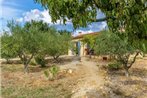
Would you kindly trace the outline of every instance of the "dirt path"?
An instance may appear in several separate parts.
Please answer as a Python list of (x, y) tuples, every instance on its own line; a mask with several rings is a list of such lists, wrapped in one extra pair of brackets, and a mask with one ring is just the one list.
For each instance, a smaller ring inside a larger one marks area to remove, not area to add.
[[(82, 58), (82, 62), (79, 62), (77, 65), (79, 64), (78, 68), (78, 72), (80, 72), (81, 78), (77, 81), (79, 81), (75, 87), (73, 89), (73, 94), (72, 98), (88, 98), (87, 95), (88, 92), (95, 91), (99, 89), (101, 85), (103, 85), (104, 82), (103, 79), (102, 75), (99, 70), (97, 66), (97, 63), (92, 61), (88, 61), (87, 58)], [(95, 98), (94, 96), (93, 98)]]

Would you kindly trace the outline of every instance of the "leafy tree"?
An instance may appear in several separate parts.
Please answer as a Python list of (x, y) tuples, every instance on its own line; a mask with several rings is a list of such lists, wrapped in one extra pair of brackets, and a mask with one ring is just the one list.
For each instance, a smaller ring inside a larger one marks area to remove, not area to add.
[(45, 67), (46, 65), (45, 56), (40, 54), (39, 54), (35, 56), (35, 60), (37, 63), (38, 64), (42, 66), (40, 67)]
[[(52, 22), (56, 22), (58, 20), (62, 20), (64, 24), (66, 21), (71, 20), (74, 26), (74, 28), (82, 27), (86, 27), (88, 23), (89, 24), (93, 22), (95, 22), (106, 21), (108, 25), (109, 30), (112, 32), (117, 34), (127, 45), (128, 46), (133, 45), (134, 48), (135, 46), (135, 50), (142, 51), (142, 49), (138, 46), (144, 46), (144, 49), (147, 48), (146, 40), (147, 38), (147, 1), (145, 0), (98, 0), (33, 0), (40, 4), (47, 9), (49, 9), (49, 14), (51, 15), (52, 21)], [(100, 19), (97, 19), (97, 12), (98, 10), (102, 11), (104, 13), (105, 17)], [(122, 50), (117, 51), (119, 52), (126, 53), (128, 52), (128, 49), (124, 48), (124, 51), (122, 47)], [(112, 48), (115, 50), (118, 48), (116, 47)], [(136, 56), (138, 53), (139, 52), (136, 52)], [(124, 44), (123, 47), (125, 47), (126, 46)], [(134, 44), (137, 42), (137, 45)], [(108, 49), (111, 49), (111, 47), (108, 48)], [(104, 50), (107, 49), (105, 47)], [(123, 37), (123, 38), (120, 37), (124, 36)], [(128, 54), (127, 57), (128, 59)]]
[[(63, 23), (66, 23), (66, 21), (71, 20), (75, 28), (82, 26), (86, 27), (86, 26), (92, 22), (108, 21), (107, 22), (108, 26), (110, 30), (119, 32), (120, 31), (123, 29), (127, 35), (128, 36), (130, 41), (128, 42), (131, 42), (137, 39), (146, 39), (147, 37), (147, 13), (147, 1), (145, 0), (101, 0), (33, 0), (40, 4), (47, 9), (49, 9), (49, 14), (51, 15), (52, 21), (53, 22), (55, 22), (60, 19), (61, 21), (62, 19)], [(102, 11), (105, 15), (106, 17), (99, 19), (96, 18), (98, 9)]]
[(95, 43), (97, 36), (91, 35), (85, 35), (83, 39), (82, 40), (84, 46), (86, 44), (89, 45), (90, 50), (89, 48), (90, 55), (90, 59), (91, 58), (92, 50), (94, 49), (95, 45)]
[(8, 21), (8, 27), (9, 27), (11, 32), (9, 34), (5, 33), (1, 38), (2, 38), (2, 44), (4, 44), (2, 48), (2, 56), (7, 59), (11, 57), (15, 57), (18, 56), (21, 60), (24, 66), (24, 71), (27, 72), (28, 72), (28, 66), (33, 57), (35, 57), (39, 64), (41, 64), (41, 66), (45, 66), (45, 58), (48, 54), (48, 56), (53, 56), (56, 61), (60, 55), (66, 54), (69, 46), (70, 38), (70, 34), (68, 33), (58, 33), (53, 27), (49, 27), (48, 24), (44, 23), (41, 21), (33, 21), (25, 23), (24, 26), (21, 26), (14, 21), (10, 21), (9, 23)]
[[(110, 31), (117, 33), (121, 38), (122, 31), (126, 31), (123, 33), (127, 33), (124, 35), (126, 36), (129, 43), (132, 44), (136, 42), (136, 40), (141, 41), (138, 43), (141, 45), (146, 43), (140, 43), (145, 41), (142, 41), (147, 39), (147, 1), (145, 0), (100, 0), (33, 0), (40, 4), (47, 9), (49, 9), (49, 14), (51, 15), (52, 21), (53, 22), (55, 22), (60, 19), (61, 21), (62, 19), (63, 23), (66, 23), (66, 21), (71, 20), (75, 28), (77, 28), (81, 26), (86, 27), (88, 23), (89, 24), (93, 22), (95, 22), (106, 21)], [(98, 10), (102, 11), (104, 13), (105, 17), (100, 19), (97, 19), (97, 12)], [(147, 48), (146, 44), (145, 47)], [(140, 49), (139, 46), (138, 49)]]
[[(135, 61), (136, 59), (136, 58), (141, 51), (139, 50), (135, 47), (133, 46), (135, 45), (131, 45), (126, 38), (122, 40), (119, 36), (111, 32), (102, 32), (97, 38), (96, 42), (95, 51), (97, 55), (109, 55), (114, 58), (114, 59), (122, 64), (123, 64), (124, 70), (125, 68), (126, 76), (129, 76), (129, 71), (128, 71), (131, 67)], [(132, 60), (130, 60), (130, 56), (133, 55)]]
[(61, 35), (65, 33), (71, 35), (71, 32), (70, 32), (66, 30), (60, 30), (57, 32), (61, 34)]
[(4, 32), (4, 34), (2, 34), (1, 39), (1, 45), (2, 43), (1, 48), (1, 57), (6, 59), (7, 63), (9, 63), (9, 59), (12, 58), (16, 57), (17, 55), (16, 51), (15, 50), (16, 46), (17, 47), (13, 40), (12, 36), (7, 32)]
[[(23, 27), (13, 21), (12, 21), (8, 23), (8, 27), (9, 27), (11, 31), (12, 41), (14, 41), (14, 43), (15, 43), (17, 47), (15, 47), (15, 53), (17, 53), (17, 54), (21, 60), (24, 65), (24, 71), (27, 72), (28, 72), (28, 66), (31, 60), (40, 50), (42, 45), (45, 41), (44, 42), (45, 33), (41, 33), (45, 31), (48, 32), (45, 30), (47, 29), (47, 25), (40, 21), (39, 22), (35, 21), (33, 21), (25, 23)], [(11, 47), (6, 47), (9, 48)], [(44, 27), (45, 29), (43, 29)], [(10, 41), (11, 43), (11, 40)]]
[(58, 57), (61, 55), (67, 54), (68, 50), (69, 46), (70, 48), (70, 44), (71, 36), (67, 33), (63, 33), (61, 34), (57, 32), (54, 32), (54, 34), (51, 34), (48, 39), (48, 45), (46, 45), (46, 53), (50, 56), (51, 56), (57, 61), (58, 61)]

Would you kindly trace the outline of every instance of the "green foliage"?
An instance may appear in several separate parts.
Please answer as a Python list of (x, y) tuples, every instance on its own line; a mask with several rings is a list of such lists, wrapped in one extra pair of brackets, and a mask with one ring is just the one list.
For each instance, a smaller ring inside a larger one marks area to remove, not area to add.
[(49, 56), (53, 56), (56, 61), (58, 57), (67, 53), (70, 45), (71, 36), (70, 33), (63, 31), (59, 33), (60, 32), (57, 32), (55, 28), (47, 26), (49, 25), (47, 24), (42, 21), (34, 21), (26, 22), (23, 27), (20, 25), (13, 20), (8, 22), (8, 26), (11, 32), (9, 33), (5, 33), (1, 36), (2, 42), (2, 57), (6, 59), (12, 58), (18, 56), (21, 60), (24, 65), (25, 72), (26, 71), (28, 71), (28, 65), (34, 56), (37, 55), (36, 58), (37, 63), (41, 65), (42, 67), (45, 66), (45, 60), (44, 60), (46, 55)]
[[(146, 40), (147, 38), (147, 1), (145, 0), (100, 0), (33, 0), (40, 4), (44, 7), (49, 10), (49, 14), (51, 15), (52, 21), (53, 22), (57, 22), (57, 20), (62, 20), (64, 24), (66, 21), (71, 20), (75, 28), (81, 27), (81, 26), (85, 27), (89, 24), (93, 22), (107, 21), (108, 26), (110, 31), (116, 32), (119, 34), (125, 34), (126, 37), (128, 37), (128, 41), (131, 45), (135, 40)], [(106, 17), (100, 18), (102, 19), (97, 19), (97, 14), (99, 11), (103, 12), (105, 16)]]
[(97, 55), (102, 55), (100, 54), (105, 55), (112, 55), (110, 56), (119, 55), (123, 55), (127, 53), (131, 53), (131, 54), (135, 52), (134, 46), (133, 48), (126, 40), (122, 40), (120, 37), (113, 33), (109, 31), (105, 31), (101, 33), (97, 38), (96, 42), (95, 51)]
[[(139, 0), (141, 1), (135, 0), (112, 0), (109, 3), (109, 0), (61, 0), (47, 0), (49, 1), (43, 0), (35, 0), (36, 2), (41, 4), (44, 7), (48, 9), (51, 16), (53, 22), (55, 22), (60, 19), (62, 18), (64, 24), (67, 20), (68, 19), (72, 19), (72, 21), (75, 27), (88, 25), (86, 24), (96, 21), (97, 9), (100, 9), (106, 16), (106, 20), (108, 21), (108, 25), (113, 29), (117, 29), (123, 25), (127, 25), (126, 26), (125, 28), (130, 30), (132, 29), (133, 32), (135, 32), (139, 30), (144, 31), (140, 34), (142, 35), (146, 34), (146, 24), (147, 20), (146, 17), (147, 13), (146, 8), (146, 0)], [(136, 27), (137, 29), (134, 31), (133, 31)], [(133, 25), (136, 24), (138, 24), (137, 25)], [(140, 25), (139, 27), (139, 23)], [(130, 29), (129, 28), (130, 26)]]
[(132, 44), (135, 48), (143, 52), (143, 53), (147, 53), (147, 40), (145, 39), (143, 40), (134, 40), (134, 42)]
[[(136, 41), (135, 45), (134, 43), (130, 44), (130, 41), (129, 43), (127, 37), (123, 37), (123, 35), (121, 39), (117, 34), (116, 34), (109, 31), (104, 31), (106, 32), (102, 32), (97, 38), (96, 42), (95, 51), (97, 55), (109, 55), (119, 63), (123, 64), (123, 66), (126, 71), (126, 76), (128, 76), (129, 72), (128, 74), (128, 69), (132, 66), (136, 59), (136, 58), (141, 51), (142, 53), (141, 49), (138, 46), (142, 45), (139, 43), (142, 41)], [(130, 55), (134, 54), (133, 58), (134, 59), (130, 60), (129, 61)], [(111, 65), (111, 67), (113, 67), (116, 65)], [(138, 50), (139, 48), (140, 50)]]
[(38, 56), (35, 56), (35, 60), (37, 63), (38, 64), (42, 66), (40, 67), (45, 67), (46, 66), (46, 62), (44, 56), (40, 55), (36, 55)]
[(37, 63), (35, 59), (33, 58), (30, 62), (29, 64), (35, 66), (37, 65)]
[(48, 70), (54, 75), (52, 76), (56, 76), (59, 71), (59, 67), (55, 65), (54, 65)]
[(89, 45), (91, 49), (93, 49), (95, 45), (95, 43), (97, 36), (91, 35), (85, 35), (82, 41), (84, 45), (85, 44), (88, 44)]
[(48, 69), (50, 70), (45, 70), (44, 73), (45, 77), (50, 80), (53, 80), (57, 78), (57, 75), (59, 71), (60, 70), (58, 66), (54, 65), (53, 65)]
[(1, 37), (1, 45), (2, 43), (1, 48), (1, 57), (6, 59), (8, 62), (10, 58), (13, 58), (17, 56), (17, 51), (16, 53), (15, 48), (17, 48), (17, 46), (13, 40), (13, 37), (9, 34), (7, 33), (9, 32), (5, 32)]
[[(52, 22), (56, 22), (57, 20), (62, 18), (64, 20), (61, 22), (65, 23), (67, 20), (68, 19), (72, 19), (72, 21), (75, 27), (83, 26), (87, 26), (86, 25), (90, 20), (91, 22), (91, 18), (96, 18), (96, 7), (90, 7), (92, 4), (93, 3), (89, 0), (85, 0), (80, 2), (79, 0), (55, 0), (57, 1), (53, 0), (48, 0), (50, 1), (42, 0), (35, 0), (36, 2), (41, 3), (44, 7), (49, 9), (50, 10), (49, 12), (51, 16), (52, 20)], [(54, 10), (55, 9), (57, 10)]]
[(7, 52), (7, 57), (10, 56), (15, 56), (13, 57), (19, 56), (24, 65), (25, 72), (28, 72), (28, 65), (34, 56), (38, 53), (42, 52), (43, 48), (42, 47), (46, 41), (47, 37), (45, 36), (50, 33), (47, 32), (51, 29), (48, 26), (48, 24), (44, 23), (41, 21), (35, 21), (27, 22), (22, 26), (18, 24), (14, 21), (13, 20), (8, 22), (8, 26), (11, 32), (12, 33), (2, 35), (2, 43), (4, 47), (2, 49), (2, 53), (4, 57), (4, 54), (6, 59), (6, 54)]
[(71, 35), (71, 32), (70, 32), (66, 30), (61, 30), (57, 32), (60, 33), (62, 36), (62, 34), (66, 34)]
[(68, 50), (70, 47), (71, 36), (69, 34), (65, 33), (59, 34), (61, 33), (55, 32), (53, 33), (55, 34), (51, 34), (48, 39), (48, 43), (47, 44), (49, 45), (45, 45), (46, 49), (46, 54), (51, 55), (49, 56), (53, 56), (53, 57), (56, 61), (60, 55), (62, 55), (67, 54)]
[(117, 62), (113, 63), (108, 64), (108, 69), (113, 70), (117, 70), (121, 68), (121, 64)]
[(49, 77), (49, 73), (48, 70), (46, 70), (45, 69), (44, 74), (47, 79)]

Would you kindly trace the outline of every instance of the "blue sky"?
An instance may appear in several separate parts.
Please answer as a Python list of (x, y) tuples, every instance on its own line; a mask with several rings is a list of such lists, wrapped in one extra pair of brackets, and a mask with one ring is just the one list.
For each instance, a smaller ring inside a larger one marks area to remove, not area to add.
[[(3, 29), (8, 30), (7, 26), (6, 28), (7, 21), (13, 19), (17, 21), (18, 22), (23, 23), (27, 21), (29, 21), (33, 19), (34, 20), (43, 20), (43, 21), (48, 23), (49, 25), (53, 25), (59, 30), (67, 30), (73, 32), (75, 32), (75, 34), (79, 32), (87, 33), (99, 31), (103, 29), (107, 26), (106, 22), (92, 23), (92, 24), (87, 26), (87, 28), (80, 28), (76, 30), (73, 27), (72, 23), (69, 20), (66, 25), (62, 25), (60, 24), (60, 20), (55, 24), (54, 25), (51, 21), (50, 14), (49, 16), (48, 11), (42, 8), (41, 5), (37, 4), (35, 4), (33, 0), (0, 0), (0, 10), (1, 8), (0, 15), (0, 31), (1, 33)], [(97, 18), (105, 17), (104, 16), (104, 14), (102, 12), (98, 11)]]

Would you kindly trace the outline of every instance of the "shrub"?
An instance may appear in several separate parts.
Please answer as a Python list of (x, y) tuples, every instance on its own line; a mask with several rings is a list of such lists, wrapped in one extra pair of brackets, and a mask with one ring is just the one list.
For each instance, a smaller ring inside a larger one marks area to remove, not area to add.
[(33, 58), (30, 62), (30, 65), (36, 66), (37, 64), (36, 60), (34, 59)]
[(117, 70), (121, 68), (121, 64), (119, 63), (112, 63), (108, 64), (108, 69), (115, 70)]
[(46, 63), (44, 57), (40, 55), (38, 55), (35, 57), (35, 62), (36, 60), (37, 64), (41, 65), (41, 67), (45, 67), (46, 65)]
[(59, 71), (59, 67), (55, 65), (51, 65), (53, 66), (48, 69), (50, 70), (45, 70), (44, 73), (45, 77), (50, 80), (53, 80), (57, 78), (57, 75)]
[(52, 76), (56, 76), (59, 71), (59, 67), (55, 65), (54, 65), (48, 70), (54, 75)]
[(49, 70), (45, 70), (44, 73), (45, 77), (49, 80), (54, 80), (53, 76), (50, 71), (49, 73)]

